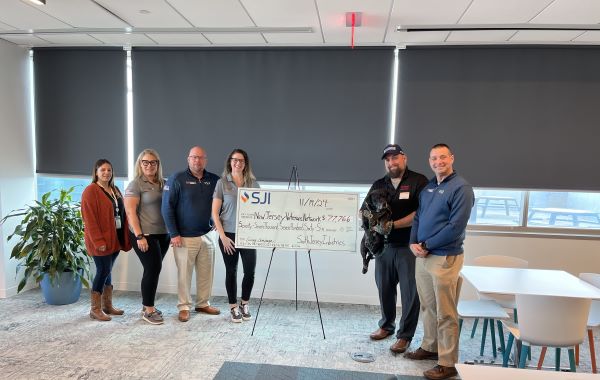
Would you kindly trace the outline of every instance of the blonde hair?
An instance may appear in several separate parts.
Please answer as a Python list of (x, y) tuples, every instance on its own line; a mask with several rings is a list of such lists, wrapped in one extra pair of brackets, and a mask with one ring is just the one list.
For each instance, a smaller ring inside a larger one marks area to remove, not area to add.
[(231, 160), (234, 154), (238, 153), (242, 155), (245, 161), (245, 165), (242, 173), (243, 175), (243, 182), (242, 187), (251, 186), (256, 179), (252, 171), (248, 155), (243, 149), (236, 148), (229, 154), (225, 162), (224, 169), (222, 175), (223, 183), (229, 190), (229, 185), (226, 177), (232, 173), (231, 164)]
[(158, 162), (157, 165), (156, 179), (159, 184), (161, 190), (164, 186), (164, 180), (162, 171), (162, 167), (159, 154), (156, 150), (150, 148), (146, 148), (139, 154), (136, 161), (134, 171), (135, 169), (135, 178), (142, 178), (144, 175), (141, 168), (141, 162), (143, 157), (148, 154), (154, 156)]

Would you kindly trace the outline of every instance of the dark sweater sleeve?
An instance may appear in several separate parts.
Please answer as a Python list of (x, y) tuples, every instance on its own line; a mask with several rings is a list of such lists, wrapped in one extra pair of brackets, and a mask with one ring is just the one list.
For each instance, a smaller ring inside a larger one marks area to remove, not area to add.
[(180, 184), (176, 179), (176, 175), (172, 175), (164, 189), (161, 210), (162, 215), (171, 238), (180, 236), (177, 222), (176, 213), (180, 191)]
[(472, 187), (467, 184), (462, 184), (454, 193), (451, 200), (451, 206), (449, 219), (446, 225), (437, 233), (426, 240), (426, 246), (431, 250), (445, 246), (457, 240), (465, 231), (470, 215), (474, 200), (474, 195)]

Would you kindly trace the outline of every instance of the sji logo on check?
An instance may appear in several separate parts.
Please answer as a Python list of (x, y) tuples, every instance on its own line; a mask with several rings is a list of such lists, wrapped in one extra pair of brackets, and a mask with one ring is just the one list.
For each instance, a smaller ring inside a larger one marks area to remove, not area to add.
[(270, 199), (271, 193), (269, 192), (262, 192), (262, 198), (261, 196), (261, 192), (260, 191), (256, 191), (249, 194), (247, 192), (243, 192), (241, 195), (241, 199), (244, 203), (250, 200), (251, 204), (270, 204)]

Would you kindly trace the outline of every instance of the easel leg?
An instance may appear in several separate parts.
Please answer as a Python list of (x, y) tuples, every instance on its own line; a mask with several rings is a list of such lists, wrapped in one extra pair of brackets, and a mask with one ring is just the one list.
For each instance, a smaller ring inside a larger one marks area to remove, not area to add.
[(321, 325), (324, 339), (326, 339), (324, 329), (322, 318), (319, 301), (317, 292), (315, 279), (314, 274), (311, 257), (310, 252), (311, 252), (309, 249), (308, 253), (309, 261), (310, 265), (313, 284), (315, 292), (316, 301), (318, 309), (320, 320)]
[(265, 281), (263, 287), (256, 315), (254, 319), (253, 330), (252, 328), (251, 336), (254, 336), (253, 335), (258, 318), (265, 290), (268, 277), (270, 271), (271, 265), (273, 258), (274, 252), (276, 248), (273, 248), (272, 251), (270, 260), (267, 272), (265, 277)]
[(295, 294), (296, 298), (295, 299), (296, 311), (298, 311), (298, 274), (297, 255), (297, 251), (295, 251), (295, 280), (296, 284), (295, 289)]

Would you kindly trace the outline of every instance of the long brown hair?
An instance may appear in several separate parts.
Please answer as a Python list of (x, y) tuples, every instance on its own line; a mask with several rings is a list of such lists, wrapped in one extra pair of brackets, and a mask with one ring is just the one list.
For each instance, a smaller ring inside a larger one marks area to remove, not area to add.
[(243, 182), (242, 187), (247, 186), (251, 186), (256, 179), (252, 171), (251, 166), (248, 155), (245, 151), (239, 148), (236, 148), (229, 154), (225, 162), (224, 169), (222, 174), (223, 184), (228, 187), (227, 175), (230, 175), (232, 171), (231, 166), (231, 161), (234, 154), (238, 153), (243, 156), (245, 161), (245, 165), (242, 173), (243, 175)]
[(98, 181), (97, 171), (101, 166), (105, 164), (109, 164), (111, 168), (112, 172), (112, 175), (110, 179), (108, 184), (109, 186), (115, 193), (120, 195), (120, 191), (118, 190), (114, 184), (114, 169), (112, 164), (109, 160), (102, 158), (103, 159), (98, 159), (95, 164), (94, 167), (92, 174), (92, 183), (97, 183)]

